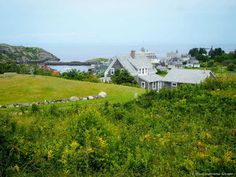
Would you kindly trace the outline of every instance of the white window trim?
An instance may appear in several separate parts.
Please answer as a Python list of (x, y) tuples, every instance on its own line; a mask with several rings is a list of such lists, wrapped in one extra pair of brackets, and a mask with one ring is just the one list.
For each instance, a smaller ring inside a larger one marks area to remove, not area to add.
[(146, 84), (143, 80), (141, 83), (141, 88), (145, 88)]
[(146, 67), (145, 69), (145, 74), (149, 73), (148, 72), (148, 69)]
[(111, 75), (114, 75), (115, 72), (115, 68), (111, 68), (110, 71)]

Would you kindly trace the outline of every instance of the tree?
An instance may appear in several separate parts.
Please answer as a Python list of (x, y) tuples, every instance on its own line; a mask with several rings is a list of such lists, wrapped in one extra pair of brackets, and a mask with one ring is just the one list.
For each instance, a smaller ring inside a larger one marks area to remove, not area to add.
[(135, 81), (134, 77), (131, 76), (127, 70), (116, 70), (114, 74), (111, 78), (113, 83), (118, 84), (137, 84), (136, 79)]
[(199, 50), (199, 54), (202, 55), (206, 55), (207, 53), (206, 49), (204, 48), (200, 48)]
[(211, 50), (209, 52), (209, 56), (211, 56), (211, 58), (214, 58), (218, 56), (221, 56), (226, 52), (220, 48), (214, 48), (216, 49), (211, 48)]
[(234, 71), (236, 68), (235, 64), (231, 63), (227, 66), (227, 70), (230, 71)]
[(194, 49), (190, 49), (189, 54), (190, 55), (193, 57), (196, 57), (199, 53), (199, 52), (198, 48), (192, 48)]

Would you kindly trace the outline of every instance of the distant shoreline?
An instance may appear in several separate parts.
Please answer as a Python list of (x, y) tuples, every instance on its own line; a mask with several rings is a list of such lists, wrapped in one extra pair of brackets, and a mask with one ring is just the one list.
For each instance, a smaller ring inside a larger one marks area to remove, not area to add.
[(70, 66), (91, 66), (89, 65), (96, 63), (94, 62), (83, 62), (77, 61), (74, 61), (70, 62), (46, 62), (43, 64), (47, 65), (51, 66), (49, 65), (63, 66), (63, 65)]

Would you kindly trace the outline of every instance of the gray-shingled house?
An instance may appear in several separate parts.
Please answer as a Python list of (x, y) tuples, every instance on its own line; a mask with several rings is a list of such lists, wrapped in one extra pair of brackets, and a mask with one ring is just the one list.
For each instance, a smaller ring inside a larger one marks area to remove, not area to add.
[(162, 80), (163, 83), (162, 84), (163, 87), (172, 88), (182, 84), (198, 84), (202, 82), (209, 77), (213, 77), (214, 79), (215, 75), (209, 70), (202, 70), (184, 69), (171, 69), (168, 73)]
[(162, 77), (156, 74), (156, 70), (152, 64), (152, 60), (145, 55), (145, 51), (140, 51), (142, 52), (143, 52), (141, 56), (140, 52), (139, 52), (137, 56), (135, 51), (131, 51), (130, 56), (120, 57), (113, 58), (113, 60), (105, 72), (103, 80), (105, 82), (109, 82), (111, 77), (115, 72), (117, 70), (119, 70), (126, 69), (130, 74), (132, 76), (136, 79), (140, 86), (140, 87), (151, 90), (157, 90), (161, 89), (162, 79)]

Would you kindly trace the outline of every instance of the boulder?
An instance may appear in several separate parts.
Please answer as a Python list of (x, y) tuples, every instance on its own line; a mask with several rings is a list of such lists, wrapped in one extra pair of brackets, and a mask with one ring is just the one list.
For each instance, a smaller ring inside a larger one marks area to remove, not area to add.
[(30, 103), (23, 103), (22, 106), (26, 106), (26, 107), (30, 106)]
[(15, 106), (12, 104), (8, 105), (7, 104), (7, 108), (13, 108)]
[(93, 100), (95, 98), (92, 96), (88, 96), (89, 101), (90, 100)]
[(82, 100), (88, 100), (88, 98), (87, 97), (83, 97)]
[(68, 99), (71, 101), (78, 101), (79, 99), (79, 98), (75, 96), (72, 96)]
[(101, 92), (97, 95), (102, 98), (103, 98), (107, 97), (107, 93), (105, 92)]

